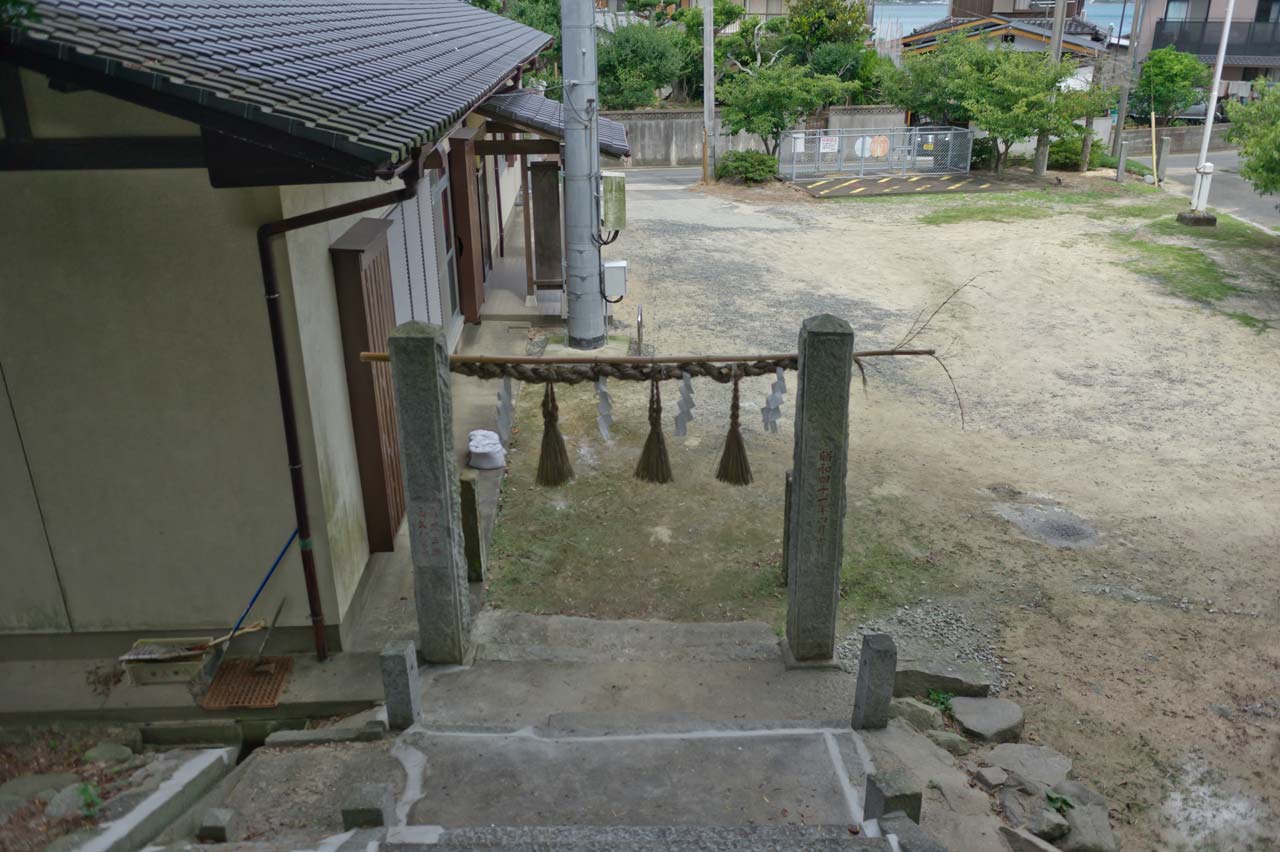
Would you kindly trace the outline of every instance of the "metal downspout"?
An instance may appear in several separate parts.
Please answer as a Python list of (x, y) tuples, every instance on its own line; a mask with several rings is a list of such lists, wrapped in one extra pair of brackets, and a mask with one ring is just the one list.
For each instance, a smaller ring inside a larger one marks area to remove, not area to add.
[(272, 239), (297, 229), (327, 222), (412, 199), (417, 194), (417, 184), (422, 172), (424, 158), (415, 155), (416, 167), (402, 175), (407, 185), (402, 189), (263, 224), (257, 230), (257, 241), (265, 292), (276, 375), (278, 386), (300, 550), (317, 657), (321, 662), (328, 657), (324, 618), (316, 573), (291, 376), (288, 361), (279, 286), (272, 255)]

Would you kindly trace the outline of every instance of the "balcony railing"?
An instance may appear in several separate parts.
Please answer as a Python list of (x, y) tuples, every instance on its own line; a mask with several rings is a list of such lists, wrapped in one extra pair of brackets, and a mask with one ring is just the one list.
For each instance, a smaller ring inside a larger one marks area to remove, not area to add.
[[(1216, 55), (1224, 20), (1177, 21), (1161, 19), (1157, 23), (1152, 45), (1154, 49), (1172, 46), (1178, 50), (1199, 55)], [(1237, 22), (1230, 25), (1227, 48), (1227, 58), (1251, 56), (1280, 57), (1280, 22)]]

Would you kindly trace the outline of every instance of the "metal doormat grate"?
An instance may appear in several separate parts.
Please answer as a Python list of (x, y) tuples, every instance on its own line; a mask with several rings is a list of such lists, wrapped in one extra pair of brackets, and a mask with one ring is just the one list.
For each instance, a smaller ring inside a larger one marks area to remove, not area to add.
[(292, 666), (292, 657), (263, 657), (260, 662), (248, 658), (224, 660), (200, 705), (206, 710), (271, 708), (278, 705), (283, 688)]

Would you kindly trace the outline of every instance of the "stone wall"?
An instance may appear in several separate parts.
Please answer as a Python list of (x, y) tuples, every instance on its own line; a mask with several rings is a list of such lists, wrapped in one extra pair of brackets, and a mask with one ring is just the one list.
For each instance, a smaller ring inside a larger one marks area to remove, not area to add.
[[(1203, 125), (1174, 127), (1156, 127), (1157, 145), (1160, 138), (1167, 136), (1172, 139), (1171, 152), (1176, 154), (1183, 153), (1198, 153), (1201, 144), (1203, 133)], [(1123, 140), (1130, 142), (1129, 157), (1151, 156), (1151, 129), (1148, 127), (1123, 130)], [(1230, 123), (1215, 123), (1211, 132), (1210, 150), (1217, 150), (1231, 147), (1226, 138), (1231, 127)]]
[[(667, 166), (700, 165), (702, 155), (702, 109), (665, 109), (634, 111), (607, 111), (602, 114), (623, 124), (626, 128), (632, 151), (630, 166)], [(820, 125), (832, 128), (898, 127), (905, 124), (903, 110), (888, 106), (854, 106), (850, 107), (832, 107), (828, 112), (827, 120)], [(731, 150), (765, 150), (758, 136), (740, 133), (735, 135), (718, 135), (716, 148), (720, 152)], [(715, 125), (719, 128), (719, 110)]]

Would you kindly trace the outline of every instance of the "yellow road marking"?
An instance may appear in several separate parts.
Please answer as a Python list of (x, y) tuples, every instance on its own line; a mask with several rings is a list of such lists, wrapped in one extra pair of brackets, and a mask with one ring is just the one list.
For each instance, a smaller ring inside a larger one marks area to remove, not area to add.
[(818, 194), (825, 195), (831, 192), (848, 186), (857, 182), (858, 179), (852, 179), (823, 190)]
[(915, 189), (916, 192), (922, 191), (931, 187), (931, 184), (926, 184)]
[(830, 183), (832, 179), (826, 179), (818, 181), (807, 186), (808, 189), (813, 189), (826, 183)]
[(894, 186), (891, 186), (881, 190), (881, 194), (895, 191), (898, 188)]
[(921, 176), (917, 176), (909, 178), (908, 177), (908, 182), (914, 182), (919, 180)]
[(983, 189), (987, 188), (991, 186), (991, 183), (986, 183), (982, 184), (977, 188), (982, 189)]
[(851, 195), (859, 193), (865, 190), (868, 187), (859, 187), (853, 190), (849, 194)]
[(951, 191), (963, 186), (972, 181), (972, 179), (967, 179), (956, 184), (947, 187), (946, 191)]
[(887, 177), (879, 180), (877, 182), (882, 184), (892, 180), (894, 179), (891, 177)]
[(940, 177), (940, 180), (945, 181), (950, 179), (950, 176), (944, 176)]

